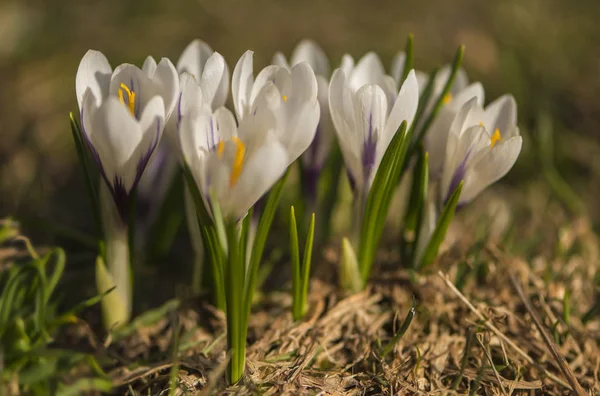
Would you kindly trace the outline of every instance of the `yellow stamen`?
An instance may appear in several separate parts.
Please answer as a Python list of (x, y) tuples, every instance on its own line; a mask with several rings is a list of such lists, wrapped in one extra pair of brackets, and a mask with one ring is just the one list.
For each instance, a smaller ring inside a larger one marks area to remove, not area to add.
[(135, 116), (135, 96), (136, 96), (135, 92), (129, 89), (129, 87), (123, 83), (121, 83), (120, 86), (118, 93), (119, 99), (121, 103), (125, 105), (125, 101), (123, 91), (125, 91), (127, 95), (127, 105), (131, 113), (131, 114)]
[(496, 127), (495, 131), (490, 140), (491, 140), (490, 148), (493, 148), (494, 146), (497, 142), (502, 140), (502, 138), (500, 134), (500, 130), (497, 128)]
[(481, 121), (477, 124), (480, 126), (484, 127), (483, 121), (482, 123)]
[(286, 95), (283, 95), (282, 98), (284, 102), (287, 102), (288, 99)]
[(442, 102), (444, 105), (449, 104), (452, 100), (453, 98), (451, 93), (447, 93), (444, 97), (442, 101)]
[(237, 181), (241, 173), (243, 167), (243, 163), (245, 154), (245, 145), (236, 137), (232, 137), (232, 141), (236, 143), (237, 146), (234, 163), (233, 164), (231, 174), (230, 185), (233, 186)]
[[(245, 155), (245, 145), (238, 137), (234, 137), (230, 140), (236, 144), (236, 150), (235, 157), (233, 162), (232, 167), (230, 178), (230, 186), (235, 185), (240, 175), (243, 168), (243, 164)], [(219, 158), (223, 157), (225, 146), (225, 141), (222, 140), (218, 143), (217, 148), (217, 154)]]

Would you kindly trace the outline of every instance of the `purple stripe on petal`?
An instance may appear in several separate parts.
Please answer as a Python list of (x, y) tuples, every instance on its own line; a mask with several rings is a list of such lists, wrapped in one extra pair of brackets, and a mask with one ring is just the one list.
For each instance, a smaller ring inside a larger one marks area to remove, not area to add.
[(182, 118), (182, 109), (181, 105), (182, 99), (182, 94), (180, 91), (178, 103), (178, 107), (177, 114), (178, 112), (177, 119), (177, 128), (179, 132), (179, 130)]
[(450, 184), (448, 190), (444, 199), (444, 204), (446, 203), (452, 194), (458, 186), (460, 182), (464, 180), (466, 171), (466, 163), (471, 153), (471, 149), (469, 149), (465, 157), (458, 166), (455, 170), (451, 179)]
[(370, 176), (373, 167), (375, 163), (376, 151), (376, 141), (373, 135), (372, 112), (369, 116), (369, 126), (367, 138), (363, 142), (362, 161), (364, 180), (365, 184), (367, 182)]

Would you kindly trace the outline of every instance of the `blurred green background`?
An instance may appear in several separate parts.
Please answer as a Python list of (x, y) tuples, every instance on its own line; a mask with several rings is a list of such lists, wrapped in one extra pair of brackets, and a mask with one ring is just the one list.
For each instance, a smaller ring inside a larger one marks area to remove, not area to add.
[[(516, 0), (494, 1), (461, 0), (411, 1), (315, 1), (214, 1), (151, 0), (115, 1), (3, 0), (0, 5), (0, 214), (28, 219), (43, 219), (78, 229), (91, 230), (91, 217), (69, 129), (68, 112), (77, 110), (74, 87), (75, 75), (80, 58), (91, 48), (105, 52), (113, 67), (124, 62), (141, 64), (146, 56), (170, 57), (174, 63), (188, 42), (199, 37), (224, 55), (231, 68), (246, 49), (255, 50), (255, 69), (266, 65), (277, 49), (289, 54), (300, 38), (312, 38), (323, 46), (335, 67), (346, 51), (357, 57), (370, 50), (378, 52), (388, 67), (393, 55), (403, 48), (408, 33), (414, 33), (416, 67), (426, 71), (450, 61), (457, 45), (466, 44), (465, 68), (472, 80), (481, 80), (486, 88), (487, 101), (507, 92), (513, 93), (519, 104), (519, 118), (525, 138), (524, 154), (506, 180), (524, 184), (540, 176), (538, 156), (533, 148), (539, 114), (549, 115), (553, 121), (558, 168), (570, 185), (593, 206), (600, 191), (600, 149), (597, 143), (600, 130), (600, 0)], [(46, 233), (49, 243), (53, 233)]]

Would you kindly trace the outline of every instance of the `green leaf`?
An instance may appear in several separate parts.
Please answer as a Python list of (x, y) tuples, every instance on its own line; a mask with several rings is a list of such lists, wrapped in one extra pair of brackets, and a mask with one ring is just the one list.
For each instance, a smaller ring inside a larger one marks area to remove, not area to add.
[(225, 277), (227, 332), (227, 338), (228, 350), (231, 355), (231, 359), (228, 364), (227, 376), (229, 383), (233, 384), (239, 381), (243, 373), (245, 365), (245, 343), (246, 341), (244, 327), (247, 329), (247, 321), (243, 312), (244, 285), (245, 261), (240, 252), (242, 248), (240, 242), (240, 235), (237, 222), (228, 222), (226, 226), (226, 231), (228, 247), (228, 254), (224, 273)]
[(392, 351), (394, 347), (402, 338), (408, 329), (416, 312), (416, 301), (413, 295), (413, 301), (411, 307), (408, 312), (400, 328), (393, 337), (388, 343), (383, 350), (381, 354), (382, 360), (390, 352)]
[(410, 71), (413, 67), (414, 47), (414, 38), (413, 34), (409, 34), (406, 41), (405, 50), (405, 61), (401, 83), (405, 81)]
[(461, 181), (448, 200), (437, 223), (436, 227), (426, 248), (422, 260), (417, 269), (423, 269), (432, 263), (437, 256), (440, 247), (446, 235), (449, 226), (454, 216), (457, 205), (459, 200), (463, 185), (463, 182)]
[[(428, 165), (428, 153), (424, 152), (423, 148), (421, 147), (415, 168), (412, 188), (405, 220), (401, 246), (404, 247), (403, 254), (403, 259), (407, 262), (414, 263), (416, 258), (415, 256), (421, 233), (428, 197), (429, 174)], [(405, 236), (412, 236), (412, 240), (407, 241)]]
[(292, 313), (294, 320), (298, 320), (298, 318), (302, 316), (301, 311), (301, 307), (299, 306), (301, 298), (301, 278), (300, 259), (298, 235), (295, 213), (293, 205), (290, 208), (290, 255), (292, 266)]
[(284, 186), (289, 174), (289, 168), (284, 175), (272, 188), (268, 195), (266, 204), (261, 216), (257, 227), (248, 268), (247, 281), (245, 287), (245, 311), (247, 317), (249, 315), (256, 282), (257, 273), (259, 268), (267, 238)]
[(111, 334), (114, 341), (117, 341), (133, 333), (138, 329), (151, 326), (157, 323), (171, 312), (172, 312), (178, 309), (181, 303), (178, 299), (171, 299), (159, 307), (147, 311), (137, 317), (125, 326), (114, 329)]
[(364, 283), (368, 280), (378, 244), (383, 231), (384, 224), (394, 191), (400, 178), (408, 144), (406, 137), (407, 122), (403, 121), (386, 150), (376, 174), (367, 200), (360, 237), (359, 254), (358, 260), (360, 272)]
[(348, 238), (344, 237), (342, 240), (342, 252), (340, 264), (340, 271), (339, 276), (340, 286), (344, 289), (353, 292), (358, 292), (363, 288), (364, 284), (359, 268), (357, 258), (351, 243)]
[(96, 392), (101, 392), (105, 393), (110, 391), (112, 388), (112, 383), (109, 379), (99, 378), (82, 378), (69, 385), (63, 384), (59, 384), (57, 394), (63, 396), (79, 395), (84, 394), (95, 391)]
[(82, 167), (84, 176), (87, 195), (90, 203), (92, 207), (92, 211), (98, 231), (98, 235), (102, 235), (102, 224), (100, 210), (100, 205), (98, 199), (98, 193), (95, 186), (96, 174), (92, 172), (88, 150), (83, 133), (79, 124), (75, 119), (73, 113), (69, 114), (72, 135), (76, 148), (79, 161)]
[(316, 214), (312, 213), (307, 237), (303, 256), (302, 273), (302, 284), (300, 300), (301, 305), (300, 307), (300, 311), (301, 317), (305, 315), (308, 308), (307, 298), (310, 275), (313, 248), (315, 231), (315, 215)]

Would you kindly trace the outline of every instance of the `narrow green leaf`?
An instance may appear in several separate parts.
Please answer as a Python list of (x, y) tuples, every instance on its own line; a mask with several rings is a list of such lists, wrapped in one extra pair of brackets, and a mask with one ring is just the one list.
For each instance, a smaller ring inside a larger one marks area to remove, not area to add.
[(96, 189), (94, 181), (96, 178), (90, 166), (90, 160), (87, 147), (84, 139), (82, 130), (75, 118), (72, 112), (69, 115), (73, 139), (75, 144), (79, 161), (81, 165), (84, 176), (86, 189), (89, 201), (92, 207), (92, 211), (98, 231), (98, 235), (102, 235), (102, 224), (100, 212), (100, 208), (98, 198), (98, 193)]
[(428, 164), (428, 153), (425, 152), (421, 146), (414, 171), (414, 175), (406, 218), (404, 224), (405, 230), (410, 231), (416, 231), (419, 221), (422, 217), (423, 209), (425, 205), (427, 197), (427, 191), (429, 179)]
[(272, 188), (268, 195), (266, 204), (261, 216), (257, 227), (248, 269), (248, 279), (245, 286), (245, 295), (244, 299), (245, 305), (245, 315), (249, 315), (256, 283), (256, 279), (258, 270), (262, 257), (268, 234), (285, 184), (289, 173), (289, 168), (284, 175)]
[(63, 273), (65, 266), (66, 258), (64, 250), (60, 248), (55, 248), (48, 254), (51, 256), (55, 256), (56, 258), (53, 271), (47, 283), (47, 291), (46, 300), (49, 301), (50, 297), (57, 285)]
[(348, 238), (344, 237), (342, 240), (342, 252), (340, 264), (339, 280), (341, 288), (353, 292), (358, 292), (363, 288), (364, 284), (359, 268), (358, 261), (352, 245)]
[(242, 343), (246, 343), (242, 339), (244, 320), (242, 312), (243, 306), (243, 293), (244, 287), (243, 278), (245, 270), (245, 263), (242, 257), (240, 257), (239, 234), (237, 224), (231, 222), (226, 225), (226, 231), (228, 247), (228, 254), (224, 271), (225, 278), (227, 331), (227, 338), (228, 350), (231, 355), (231, 359), (228, 365), (227, 375), (229, 383), (233, 384), (239, 381), (243, 373), (244, 357), (245, 352), (242, 348)]
[(301, 310), (301, 278), (300, 259), (298, 235), (295, 213), (293, 205), (290, 208), (290, 256), (292, 267), (292, 314), (295, 321), (302, 317)]
[(400, 177), (408, 144), (406, 137), (406, 130), (407, 124), (404, 120), (398, 130), (392, 139), (383, 157), (374, 179), (371, 189), (368, 195), (360, 237), (359, 254), (358, 260), (360, 273), (365, 284), (370, 274), (371, 268), (375, 257), (375, 253), (382, 233), (394, 190)]
[(455, 212), (460, 196), (462, 190), (463, 182), (461, 181), (448, 200), (437, 223), (436, 227), (426, 248), (422, 260), (417, 269), (423, 269), (432, 263), (437, 256), (440, 247), (446, 235), (449, 226), (454, 216)]
[(416, 301), (413, 295), (413, 301), (411, 306), (400, 328), (393, 337), (388, 343), (383, 350), (381, 354), (382, 360), (390, 352), (392, 351), (395, 346), (402, 338), (408, 329), (416, 312)]
[(402, 78), (400, 82), (402, 84), (406, 79), (410, 71), (413, 67), (414, 47), (414, 38), (413, 34), (408, 34), (405, 49), (405, 61)]
[(300, 302), (301, 300), (301, 316), (305, 315), (308, 308), (307, 297), (308, 293), (308, 289), (310, 278), (311, 265), (313, 248), (315, 231), (315, 215), (316, 214), (312, 213), (306, 242), (304, 251), (302, 269), (302, 284)]
[(99, 392), (106, 393), (111, 391), (112, 387), (112, 383), (110, 379), (98, 378), (82, 378), (77, 380), (73, 383), (68, 385), (61, 383), (58, 387), (57, 394), (64, 396), (78, 395), (85, 394), (91, 392)]

